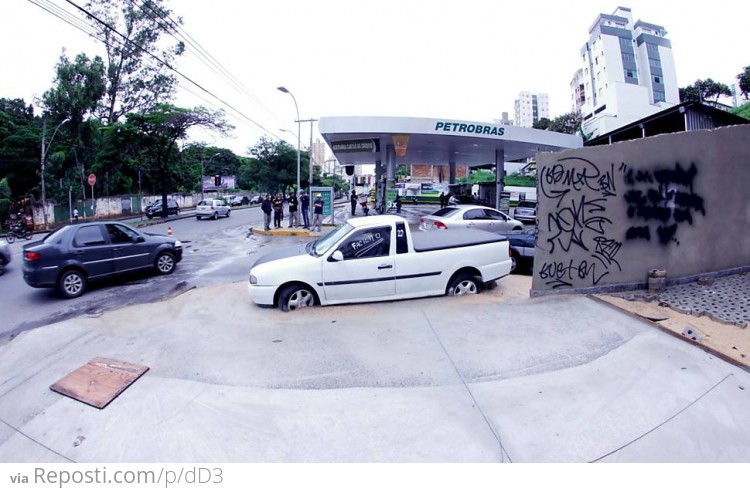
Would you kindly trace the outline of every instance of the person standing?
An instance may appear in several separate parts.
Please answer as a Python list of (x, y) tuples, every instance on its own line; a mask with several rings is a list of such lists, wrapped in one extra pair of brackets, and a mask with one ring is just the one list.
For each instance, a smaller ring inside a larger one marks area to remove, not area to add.
[(440, 207), (441, 208), (445, 207), (446, 199), (444, 192), (441, 192), (439, 197)]
[(400, 198), (400, 195), (397, 195), (395, 200), (396, 212), (400, 214), (401, 212), (402, 202)]
[(77, 208), (73, 210), (73, 221), (76, 222), (79, 220), (79, 213)]
[(274, 228), (278, 228), (282, 226), (283, 212), (283, 207), (284, 203), (282, 195), (279, 191), (274, 198), (272, 202), (272, 206), (274, 214)]
[(270, 231), (272, 204), (269, 194), (266, 194), (264, 199), (261, 204), (261, 209), (264, 214), (264, 231)]
[(350, 201), (351, 203), (351, 215), (353, 218), (356, 214), (357, 200), (356, 191), (353, 189), (351, 193)]
[(321, 196), (318, 194), (315, 199), (313, 205), (313, 210), (314, 214), (313, 218), (312, 229), (313, 231), (318, 230), (316, 231), (321, 231), (321, 224), (323, 213), (323, 202)]
[(290, 228), (297, 227), (299, 223), (298, 220), (298, 200), (295, 192), (289, 195), (289, 216), (288, 227)]
[(300, 196), (299, 201), (300, 201), (302, 217), (303, 217), (304, 229), (309, 229), (310, 225), (309, 213), (309, 209), (310, 199), (307, 193), (300, 191)]

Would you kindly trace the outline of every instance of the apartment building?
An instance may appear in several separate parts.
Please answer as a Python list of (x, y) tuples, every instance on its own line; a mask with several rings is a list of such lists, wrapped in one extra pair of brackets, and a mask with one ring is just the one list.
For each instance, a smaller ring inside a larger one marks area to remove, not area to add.
[(582, 113), (584, 132), (595, 137), (679, 103), (679, 91), (671, 45), (664, 27), (639, 20), (633, 23), (631, 9), (619, 6), (612, 15), (600, 14), (589, 29), (589, 38), (580, 51), (581, 67), (576, 72), (571, 82), (571, 95), (574, 108)]
[(518, 99), (515, 100), (514, 107), (515, 115), (514, 126), (533, 128), (533, 124), (543, 118), (550, 119), (549, 110), (549, 99), (548, 95), (544, 93), (536, 94), (529, 92), (520, 92)]

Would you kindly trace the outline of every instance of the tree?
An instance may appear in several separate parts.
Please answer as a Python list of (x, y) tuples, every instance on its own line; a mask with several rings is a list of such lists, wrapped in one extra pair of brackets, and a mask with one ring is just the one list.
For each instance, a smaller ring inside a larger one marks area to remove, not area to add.
[[(257, 144), (248, 149), (252, 157), (248, 163), (248, 170), (244, 175), (258, 187), (263, 193), (274, 193), (278, 191), (285, 192), (296, 184), (297, 158), (296, 149), (284, 141), (275, 141), (263, 136)], [(306, 152), (301, 154), (301, 182), (307, 182), (309, 157)]]
[(739, 107), (732, 109), (730, 112), (741, 117), (743, 117), (746, 119), (750, 119), (750, 103), (747, 103)]
[(541, 118), (533, 124), (532, 128), (544, 130), (548, 129), (551, 123), (551, 121), (547, 118), (542, 117), (544, 118)]
[(164, 7), (165, 0), (152, 0), (141, 2), (129, 0), (89, 0), (86, 5), (91, 22), (105, 46), (107, 54), (107, 76), (106, 103), (99, 116), (109, 124), (117, 122), (123, 115), (133, 112), (147, 113), (163, 103), (170, 101), (176, 86), (176, 78), (170, 71), (170, 63), (185, 51), (182, 41), (166, 49), (158, 51), (159, 39), (182, 24), (182, 19), (171, 19), (172, 11)]
[(20, 197), (39, 187), (39, 177), (38, 173), (39, 165), (41, 130), (41, 119), (34, 116), (33, 106), (27, 104), (21, 99), (0, 99), (0, 178), (6, 179), (13, 197)]
[(180, 108), (166, 103), (147, 113), (132, 113), (128, 115), (127, 122), (118, 128), (118, 137), (132, 143), (131, 150), (141, 156), (146, 171), (150, 173), (155, 180), (161, 192), (163, 212), (167, 212), (167, 193), (174, 188), (172, 177), (180, 160), (177, 146), (177, 142), (187, 136), (187, 131), (194, 127), (201, 127), (224, 134), (233, 128), (225, 121), (223, 112), (212, 112), (202, 107), (192, 109)]
[(569, 134), (577, 134), (582, 124), (582, 118), (580, 113), (576, 112), (570, 112), (557, 117), (549, 123), (547, 130), (557, 132)]
[(711, 78), (704, 80), (698, 80), (692, 85), (679, 89), (680, 102), (694, 101), (703, 102), (710, 102), (711, 97), (715, 98), (712, 103), (716, 104), (721, 96), (731, 96), (732, 93), (729, 87), (725, 84), (713, 81)]
[(746, 66), (743, 72), (737, 75), (737, 79), (739, 80), (739, 87), (742, 95), (747, 99), (750, 95), (750, 66)]

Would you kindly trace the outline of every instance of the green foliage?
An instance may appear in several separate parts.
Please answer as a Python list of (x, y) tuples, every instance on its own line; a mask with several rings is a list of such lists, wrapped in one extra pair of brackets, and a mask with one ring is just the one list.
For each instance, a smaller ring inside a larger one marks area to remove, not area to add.
[(62, 120), (69, 116), (71, 126), (75, 132), (84, 119), (85, 115), (94, 111), (97, 107), (105, 92), (105, 86), (104, 65), (102, 59), (98, 56), (91, 60), (81, 52), (72, 63), (63, 53), (56, 67), (56, 74), (55, 85), (43, 95), (43, 101), (47, 111), (53, 119)]
[(750, 97), (750, 66), (745, 66), (743, 72), (737, 75), (737, 78), (739, 82), (739, 86), (741, 94), (746, 98)]
[(544, 130), (548, 129), (551, 123), (550, 119), (546, 118), (541, 118), (533, 124), (532, 128)]
[(571, 134), (577, 134), (582, 124), (582, 118), (580, 113), (576, 112), (570, 112), (559, 116), (552, 120), (547, 128), (550, 131)]
[[(173, 12), (166, 8), (164, 0), (151, 0), (147, 2), (134, 2), (130, 0), (89, 0), (85, 6), (96, 17), (107, 24), (103, 25), (94, 19), (89, 19), (99, 39), (103, 41), (107, 54), (108, 65), (106, 72), (107, 81), (106, 102), (99, 115), (110, 124), (118, 121), (123, 116), (132, 112), (146, 113), (171, 100), (176, 87), (176, 79), (168, 67), (176, 57), (184, 53), (184, 44), (180, 42), (165, 49), (159, 49), (163, 43), (159, 41), (182, 24), (182, 19), (170, 17)], [(154, 58), (159, 58), (163, 64)]]
[(531, 187), (535, 187), (537, 180), (535, 176), (525, 175), (516, 172), (508, 175), (504, 178), (504, 185), (511, 186)]
[(711, 78), (704, 80), (698, 80), (692, 85), (679, 89), (680, 102), (694, 101), (703, 102), (714, 98), (713, 103), (718, 102), (719, 97), (732, 95), (730, 88), (725, 84), (713, 81)]
[[(249, 153), (253, 156), (248, 163), (247, 169), (243, 172), (243, 181), (249, 181), (263, 193), (287, 192), (296, 185), (297, 165), (297, 150), (284, 141), (275, 141), (264, 137), (254, 146), (249, 149)], [(301, 182), (307, 182), (306, 171), (309, 160), (307, 154), (301, 153)]]
[(39, 182), (40, 148), (41, 136), (41, 119), (34, 117), (32, 105), (28, 105), (21, 99), (0, 99), (0, 178), (6, 179), (13, 197), (20, 197), (38, 188)]
[(750, 120), (750, 103), (747, 103), (739, 107), (732, 109), (730, 112), (734, 114), (744, 118)]
[(484, 183), (491, 182), (495, 182), (495, 175), (494, 171), (481, 169), (473, 171), (466, 177), (461, 177), (457, 179), (457, 183), (472, 184)]

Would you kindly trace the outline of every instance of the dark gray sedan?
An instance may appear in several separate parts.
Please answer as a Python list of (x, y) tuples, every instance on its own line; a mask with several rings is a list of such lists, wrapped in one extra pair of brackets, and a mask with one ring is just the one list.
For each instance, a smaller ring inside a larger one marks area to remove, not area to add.
[(167, 236), (143, 233), (117, 221), (102, 221), (68, 225), (48, 235), (42, 240), (25, 245), (23, 255), (23, 278), (29, 286), (40, 288), (57, 288), (65, 298), (74, 298), (83, 294), (89, 282), (102, 279), (137, 270), (152, 269), (159, 274), (171, 274), (182, 257), (182, 245), (179, 241)]

